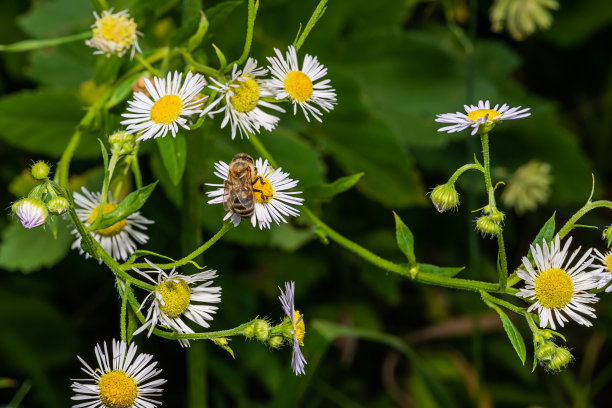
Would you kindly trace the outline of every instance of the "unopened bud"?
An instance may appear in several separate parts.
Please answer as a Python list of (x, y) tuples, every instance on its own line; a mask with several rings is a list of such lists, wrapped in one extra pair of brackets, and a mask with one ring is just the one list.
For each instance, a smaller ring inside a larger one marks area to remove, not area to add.
[(284, 343), (284, 338), (281, 336), (273, 336), (269, 338), (268, 343), (271, 348), (276, 349), (280, 348)]
[(499, 224), (504, 220), (505, 216), (504, 214), (495, 207), (493, 207), (490, 212), (490, 214), (489, 214), (492, 220)]
[(134, 147), (134, 136), (123, 131), (118, 131), (109, 136), (109, 143), (111, 144), (113, 153), (118, 153), (123, 155), (131, 153)]
[(502, 230), (501, 225), (494, 221), (490, 215), (485, 215), (478, 218), (476, 224), (476, 229), (484, 236), (489, 235), (492, 237), (498, 235)]
[(602, 235), (602, 238), (607, 241), (607, 244), (609, 248), (612, 244), (612, 225), (611, 225), (605, 229)]
[(546, 342), (538, 347), (536, 351), (536, 356), (538, 360), (542, 362), (546, 362), (550, 360), (554, 357), (557, 347), (554, 343)]
[(55, 214), (59, 215), (64, 213), (68, 210), (69, 206), (69, 203), (67, 199), (63, 197), (53, 197), (47, 204), (48, 210), (54, 214)]
[(39, 199), (27, 197), (20, 200), (12, 206), (13, 211), (19, 218), (23, 226), (28, 229), (37, 227), (45, 223), (48, 215), (48, 211), (44, 203)]
[(430, 195), (431, 200), (438, 212), (444, 212), (450, 209), (456, 208), (459, 203), (459, 195), (454, 186), (454, 185), (445, 184), (436, 186), (432, 191)]
[(548, 368), (555, 371), (558, 371), (566, 367), (572, 360), (572, 356), (569, 350), (563, 347), (558, 347), (553, 357), (546, 366)]
[(31, 173), (34, 178), (40, 180), (46, 179), (48, 177), (50, 169), (49, 165), (43, 161), (39, 161), (32, 165), (31, 169)]
[(255, 338), (260, 341), (265, 341), (269, 338), (270, 334), (270, 324), (264, 320), (259, 319), (254, 322), (253, 326), (255, 337)]

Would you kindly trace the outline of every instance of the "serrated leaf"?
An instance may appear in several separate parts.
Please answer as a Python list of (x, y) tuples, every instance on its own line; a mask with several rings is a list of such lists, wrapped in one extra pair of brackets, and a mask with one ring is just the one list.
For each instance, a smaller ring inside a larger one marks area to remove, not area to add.
[(157, 138), (156, 140), (161, 158), (168, 175), (173, 185), (177, 186), (181, 180), (185, 169), (186, 161), (186, 140), (183, 133), (179, 132), (175, 138), (169, 136)]
[(442, 267), (430, 264), (418, 263), (418, 271), (433, 274), (440, 276), (449, 277), (453, 277), (466, 268), (464, 267)]
[[(53, 157), (58, 157), (62, 154), (84, 113), (79, 102), (71, 92), (59, 90), (44, 90), (40, 91), (25, 91), (0, 98), (0, 138), (15, 147), (34, 153), (44, 154)], [(93, 138), (83, 137), (79, 147), (75, 152), (75, 157), (82, 158), (98, 157), (99, 153), (97, 141)]]
[(97, 229), (102, 229), (107, 228), (124, 219), (141, 208), (146, 202), (157, 184), (157, 181), (130, 193), (126, 198), (122, 200), (114, 210), (104, 214), (100, 223)]
[(397, 244), (399, 248), (404, 254), (407, 258), (411, 267), (416, 264), (416, 260), (414, 252), (414, 238), (412, 233), (409, 228), (405, 225), (399, 216), (394, 212), (394, 216), (396, 225), (396, 238)]
[(54, 239), (53, 234), (50, 230), (39, 227), (32, 229), (27, 229), (18, 223), (11, 223), (2, 233), (2, 239), (0, 243), (0, 267), (10, 271), (19, 271), (25, 273), (29, 273), (40, 269), (44, 267), (49, 268), (61, 261), (67, 253), (73, 239), (65, 222), (60, 221), (61, 226), (57, 230), (57, 239)]
[(359, 182), (364, 173), (358, 173), (351, 176), (341, 177), (330, 183), (311, 187), (305, 190), (304, 191), (304, 195), (311, 199), (319, 200), (323, 199), (330, 198), (346, 191)]
[(526, 347), (522, 336), (516, 327), (504, 312), (498, 308), (494, 308), (500, 316), (502, 321), (503, 327), (506, 332), (507, 336), (520, 359), (523, 364), (525, 364), (526, 356)]

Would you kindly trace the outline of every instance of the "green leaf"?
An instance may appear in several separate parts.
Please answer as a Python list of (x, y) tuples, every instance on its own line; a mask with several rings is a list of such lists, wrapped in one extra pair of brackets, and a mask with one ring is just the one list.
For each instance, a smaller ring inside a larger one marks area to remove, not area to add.
[[(80, 104), (74, 95), (70, 92), (58, 90), (44, 90), (42, 91), (26, 91), (9, 95), (0, 99), (0, 138), (13, 146), (34, 153), (44, 154), (53, 157), (58, 157), (62, 154), (76, 127), (84, 114)], [(83, 136), (79, 147), (75, 153), (76, 158), (90, 158), (99, 156), (99, 146), (95, 138)]]
[(516, 327), (504, 312), (500, 308), (495, 307), (494, 309), (496, 310), (500, 317), (505, 331), (510, 341), (521, 361), (524, 366), (526, 358), (526, 347), (522, 336)]
[(25, 14), (19, 18), (19, 25), (25, 32), (34, 37), (39, 38), (50, 38), (62, 36), (72, 33), (88, 30), (94, 20), (93, 12), (94, 10), (90, 2), (86, 1), (60, 0), (50, 0), (52, 1), (38, 2), (34, 3), (30, 10)]
[(173, 185), (177, 186), (181, 180), (185, 169), (186, 161), (186, 140), (183, 133), (179, 132), (175, 138), (169, 136), (157, 138), (156, 140), (163, 163), (169, 177)]
[(464, 267), (441, 267), (434, 265), (430, 264), (418, 263), (418, 271), (437, 275), (447, 277), (453, 277), (466, 268)]
[(10, 271), (19, 271), (25, 273), (29, 273), (40, 269), (44, 267), (49, 268), (53, 266), (63, 259), (67, 253), (73, 240), (66, 222), (60, 221), (60, 226), (57, 232), (57, 239), (54, 239), (52, 232), (41, 227), (30, 229), (23, 228), (22, 224), (16, 223), (10, 224), (2, 233), (2, 239), (0, 243), (0, 267)]
[(114, 210), (104, 214), (98, 229), (102, 229), (107, 228), (129, 216), (131, 214), (139, 210), (145, 203), (157, 184), (157, 181), (130, 193), (126, 198), (122, 200)]
[(348, 176), (339, 178), (331, 183), (314, 186), (304, 190), (304, 196), (311, 200), (314, 199), (328, 199), (348, 190), (356, 184), (364, 174), (363, 172)]
[(140, 77), (149, 75), (148, 71), (144, 71), (135, 74), (129, 77), (124, 80), (117, 86), (108, 100), (105, 105), (106, 109), (110, 109), (128, 98), (132, 92), (132, 86)]
[(201, 16), (197, 31), (190, 37), (188, 41), (187, 46), (188, 51), (192, 51), (199, 46), (203, 39), (207, 31), (209, 26), (209, 22), (205, 14), (200, 10)]
[(220, 67), (225, 67), (227, 64), (227, 60), (225, 56), (221, 50), (214, 44), (212, 44), (212, 46), (215, 50), (216, 54), (220, 64)]
[[(531, 245), (535, 247), (537, 243), (537, 245), (541, 246), (544, 239), (548, 245), (553, 240), (555, 228), (555, 212), (553, 214), (547, 221), (540, 230), (533, 241)], [(528, 254), (528, 259), (533, 262), (533, 258), (530, 250)]]
[(416, 260), (414, 252), (414, 238), (412, 233), (409, 228), (405, 225), (399, 216), (394, 212), (393, 212), (396, 224), (396, 239), (398, 246), (407, 258), (409, 262), (410, 266), (416, 265)]

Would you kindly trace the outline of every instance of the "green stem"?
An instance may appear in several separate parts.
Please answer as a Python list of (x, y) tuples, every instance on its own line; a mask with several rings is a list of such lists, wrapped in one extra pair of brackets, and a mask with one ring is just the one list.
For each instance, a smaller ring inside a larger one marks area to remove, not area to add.
[[(159, 264), (155, 265), (164, 270), (173, 268), (183, 266), (191, 262), (195, 258), (204, 252), (225, 235), (228, 231), (232, 229), (233, 225), (231, 221), (227, 221), (217, 233), (206, 242), (188, 255), (181, 259), (171, 263)], [(124, 264), (119, 267), (123, 270), (129, 270), (133, 268), (146, 268), (150, 266), (146, 263), (136, 263), (134, 264)]]
[(89, 38), (93, 35), (91, 31), (81, 33), (63, 37), (50, 39), (32, 40), (26, 40), (11, 44), (5, 45), (0, 45), (0, 52), (20, 52), (33, 50), (45, 47), (61, 45), (61, 44), (84, 40)]
[(490, 163), (489, 150), (488, 133), (482, 133), (481, 138), (484, 161), (484, 175), (489, 201), (489, 205), (491, 209), (495, 207), (495, 203), (494, 190), (492, 184), (490, 173)]
[(593, 202), (589, 201), (569, 219), (563, 227), (559, 230), (558, 234), (561, 240), (573, 229), (577, 221), (583, 216), (590, 211), (595, 209), (604, 207), (607, 208), (612, 209), (612, 202), (605, 200), (599, 200)]
[(489, 301), (497, 304), (506, 308), (507, 309), (512, 311), (518, 314), (523, 315), (525, 312), (525, 308), (518, 307), (511, 303), (493, 296), (486, 292), (482, 291), (481, 292), (481, 296), (485, 299)]
[(186, 62), (193, 67), (195, 71), (203, 73), (214, 77), (217, 79), (222, 79), (223, 76), (219, 73), (219, 71), (213, 68), (203, 64), (197, 62), (188, 51), (183, 52), (183, 56)]
[(477, 170), (483, 173), (485, 172), (484, 168), (480, 164), (474, 163), (469, 163), (462, 166), (454, 172), (452, 176), (448, 180), (447, 184), (454, 184), (461, 174), (468, 170), (472, 169)]
[(88, 231), (93, 231), (97, 230), (102, 220), (104, 214), (104, 210), (108, 194), (109, 187), (112, 180), (113, 174), (117, 163), (119, 159), (119, 153), (113, 153), (110, 162), (108, 166), (107, 175), (105, 178), (102, 190), (101, 196), (100, 203), (98, 207), (98, 213), (94, 221), (95, 222), (88, 227)]
[(249, 0), (248, 5), (248, 9), (247, 28), (245, 41), (243, 50), (242, 54), (239, 59), (229, 64), (225, 67), (224, 72), (226, 72), (232, 69), (234, 65), (240, 65), (245, 62), (249, 55), (252, 42), (254, 26), (257, 13), (259, 5), (259, 0)]
[(499, 281), (499, 289), (503, 290), (507, 287), (508, 271), (506, 255), (505, 246), (502, 231), (497, 236), (498, 247), (499, 265), (498, 277)]
[(301, 47), (312, 29), (318, 21), (323, 15), (326, 9), (326, 5), (328, 0), (321, 0), (317, 6), (308, 22), (304, 28), (296, 39), (293, 44), (297, 52)]
[(131, 292), (130, 284), (126, 283), (123, 290), (122, 302), (121, 306), (120, 327), (120, 333), (122, 341), (127, 344), (127, 301), (128, 299), (127, 292)]
[(136, 53), (135, 56), (137, 61), (150, 72), (154, 75), (158, 77), (163, 76), (159, 73), (161, 72), (155, 68), (145, 59), (138, 53)]

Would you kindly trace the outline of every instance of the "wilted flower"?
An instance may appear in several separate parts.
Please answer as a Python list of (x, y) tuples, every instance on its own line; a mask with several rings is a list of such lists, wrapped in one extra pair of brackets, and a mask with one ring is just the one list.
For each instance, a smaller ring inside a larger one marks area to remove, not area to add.
[(108, 57), (113, 54), (123, 56), (128, 49), (131, 48), (131, 58), (136, 51), (141, 52), (138, 43), (138, 36), (137, 25), (126, 10), (121, 11), (117, 13), (112, 13), (112, 11), (104, 10), (101, 17), (95, 12), (94, 13), (96, 20), (92, 26), (93, 32), (93, 38), (85, 42), (88, 46), (98, 49), (93, 54), (104, 54)]

